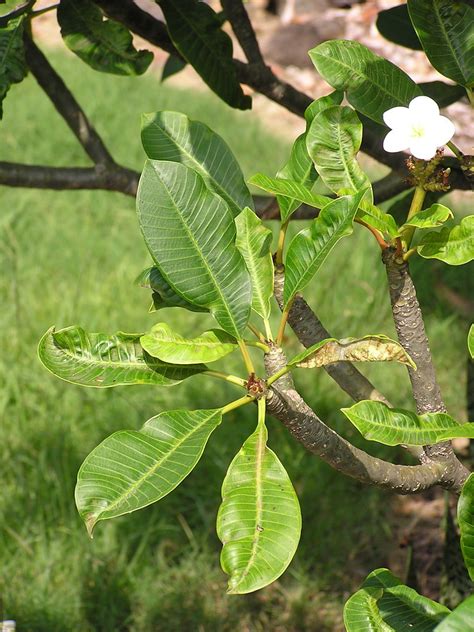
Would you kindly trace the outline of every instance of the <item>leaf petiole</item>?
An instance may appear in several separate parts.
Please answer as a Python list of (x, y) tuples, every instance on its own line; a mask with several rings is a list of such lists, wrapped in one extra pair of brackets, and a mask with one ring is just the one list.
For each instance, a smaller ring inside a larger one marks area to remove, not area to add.
[(290, 300), (284, 309), (282, 313), (281, 318), (279, 329), (277, 335), (276, 342), (277, 346), (281, 346), (288, 317), (293, 304), (294, 297), (290, 299)]
[(245, 341), (241, 340), (238, 340), (239, 347), (241, 351), (244, 362), (247, 370), (249, 374), (255, 373), (255, 368), (254, 368), (252, 360), (248, 351)]
[[(417, 186), (414, 193), (409, 211), (407, 217), (407, 222), (417, 213), (422, 210), (422, 209), (426, 194), (426, 192), (421, 186)], [(401, 233), (407, 249), (409, 249), (414, 233), (416, 229), (414, 226), (406, 226)]]
[(224, 373), (219, 371), (209, 370), (203, 373), (204, 375), (208, 375), (228, 382), (245, 388), (247, 387), (247, 382), (242, 378), (229, 374)]
[(247, 395), (243, 397), (233, 401), (222, 407), (221, 412), (223, 415), (235, 409), (245, 405), (252, 402), (255, 398), (251, 395)]
[(269, 386), (279, 379), (280, 378), (290, 372), (293, 367), (287, 365), (281, 369), (274, 374), (269, 377), (266, 382), (266, 385)]
[(287, 230), (289, 222), (289, 219), (281, 223), (279, 235), (278, 240), (277, 249), (275, 257), (275, 264), (278, 266), (283, 264), (283, 253), (286, 235)]

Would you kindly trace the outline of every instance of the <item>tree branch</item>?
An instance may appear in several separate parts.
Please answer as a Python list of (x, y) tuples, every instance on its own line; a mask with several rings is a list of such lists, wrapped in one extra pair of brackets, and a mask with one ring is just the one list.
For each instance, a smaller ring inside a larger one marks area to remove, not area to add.
[(264, 65), (264, 60), (254, 30), (252, 26), (247, 12), (241, 0), (221, 0), (221, 4), (227, 17), (247, 59), (251, 63), (256, 63)]
[(61, 78), (50, 64), (47, 59), (28, 34), (25, 33), (24, 40), (26, 60), (31, 71), (38, 83), (50, 99), (58, 112), (66, 122), (88, 155), (94, 163), (114, 163), (113, 159), (102, 140), (90, 122), (78, 103)]
[(19, 164), (6, 162), (0, 162), (0, 184), (15, 187), (21, 187), (62, 190), (98, 189), (103, 190), (117, 191), (132, 196), (136, 195), (140, 174), (134, 171), (118, 165), (114, 163), (110, 164), (99, 164), (94, 167), (86, 168), (69, 167), (69, 168)]
[[(310, 452), (320, 457), (335, 469), (364, 483), (390, 489), (402, 494), (417, 493), (437, 485), (459, 492), (462, 485), (452, 468), (451, 463), (429, 462), (422, 465), (410, 466), (396, 465), (371, 456), (351, 444), (323, 423), (316, 414), (304, 401), (294, 387), (290, 374), (274, 382), (267, 397), (267, 410), (285, 425), (293, 436)], [(266, 373), (270, 376), (286, 365), (286, 359), (281, 349), (274, 347), (265, 357)]]

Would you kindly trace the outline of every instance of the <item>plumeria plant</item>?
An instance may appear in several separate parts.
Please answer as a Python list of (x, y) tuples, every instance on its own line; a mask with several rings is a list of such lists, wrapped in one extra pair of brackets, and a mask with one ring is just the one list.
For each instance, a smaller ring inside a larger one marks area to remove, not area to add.
[[(108, 437), (87, 456), (77, 475), (76, 504), (90, 535), (99, 522), (139, 510), (163, 498), (181, 484), (202, 456), (208, 440), (232, 411), (248, 405), (255, 409), (255, 428), (230, 464), (222, 485), (222, 502), (217, 512), (217, 533), (222, 543), (221, 565), (228, 577), (230, 594), (258, 591), (281, 576), (295, 555), (302, 525), (298, 498), (283, 464), (267, 444), (267, 414), (278, 419), (304, 448), (351, 478), (410, 495), (437, 486), (460, 496), (457, 515), (465, 566), (474, 580), (474, 477), (456, 455), (449, 440), (459, 437), (474, 438), (474, 423), (461, 423), (447, 413), (435, 374), (423, 320), (409, 268), (410, 258), (437, 259), (448, 265), (463, 265), (474, 259), (474, 215), (460, 219), (438, 199), (453, 186), (466, 189), (472, 179), (473, 160), (455, 144), (456, 121), (440, 115), (440, 108), (465, 96), (474, 102), (473, 8), (463, 0), (414, 0), (379, 15), (378, 30), (397, 43), (424, 51), (435, 68), (456, 85), (439, 82), (418, 85), (402, 70), (356, 41), (329, 40), (308, 51), (317, 71), (334, 91), (313, 101), (277, 79), (265, 64), (242, 2), (222, 0), (223, 17), (198, 0), (159, 1), (167, 25), (158, 26), (132, 2), (60, 0), (57, 17), (67, 46), (93, 68), (117, 74), (142, 74), (151, 62), (152, 53), (135, 50), (128, 27), (171, 53), (181, 66), (189, 62), (217, 94), (231, 106), (246, 109), (251, 102), (239, 83), (247, 83), (306, 118), (306, 129), (295, 141), (287, 162), (275, 176), (257, 172), (247, 183), (226, 142), (205, 125), (177, 112), (162, 111), (143, 115), (142, 142), (148, 158), (136, 189), (136, 174), (114, 162), (94, 128), (33, 41), (29, 23), (38, 14), (32, 1), (20, 4), (0, 20), (0, 44), (4, 52), (0, 98), (26, 74), (26, 62), (95, 163), (95, 168), (65, 169), (1, 163), (0, 178), (6, 184), (60, 188), (109, 188), (137, 196), (138, 226), (151, 255), (152, 265), (138, 276), (138, 284), (150, 290), (157, 321), (148, 333), (90, 333), (78, 326), (48, 330), (39, 343), (39, 358), (52, 373), (67, 381), (97, 389), (142, 383), (166, 388), (198, 375), (236, 387), (236, 399), (216, 408), (160, 411), (139, 430), (125, 429)], [(350, 331), (345, 339), (333, 338), (304, 299), (310, 282), (325, 274), (324, 261), (337, 253), (337, 242), (352, 235), (355, 222), (371, 232), (386, 272), (397, 341), (379, 332)], [(348, 632), (424, 630), (442, 632), (474, 629), (474, 604), (471, 596), (452, 612), (404, 585), (386, 569), (376, 569), (346, 604), (344, 616)], [(356, 403), (341, 411), (365, 438), (388, 446), (402, 446), (417, 463), (409, 466), (382, 460), (352, 445), (309, 407), (293, 382), (294, 371), (325, 369)], [(352, 363), (397, 362), (407, 366), (417, 411), (397, 408)], [(158, 317), (163, 307), (211, 314), (217, 327), (187, 337)], [(248, 183), (277, 198), (279, 212), (278, 241), (259, 217)], [(356, 158), (361, 146), (397, 171), (373, 185)], [(407, 188), (411, 188), (404, 221), (398, 222), (378, 204)], [(233, 62), (231, 41), (221, 27), (228, 18), (249, 63)], [(312, 214), (312, 222), (288, 241), (287, 230), (302, 205)], [(242, 356), (240, 375), (229, 374), (217, 363), (233, 352)], [(290, 327), (305, 349), (290, 358), (285, 335)], [(272, 329), (270, 315), (280, 310), (279, 328)], [(474, 349), (473, 328), (467, 342), (472, 357)], [(406, 158), (405, 178), (399, 176)], [(427, 192), (436, 200), (427, 204)]]

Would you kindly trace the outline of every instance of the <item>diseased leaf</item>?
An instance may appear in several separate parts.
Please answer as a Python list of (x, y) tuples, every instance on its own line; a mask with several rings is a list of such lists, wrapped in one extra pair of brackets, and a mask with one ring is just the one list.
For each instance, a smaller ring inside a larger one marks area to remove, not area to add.
[(444, 618), (442, 622), (435, 628), (435, 632), (465, 632), (474, 629), (474, 595), (471, 595), (458, 606), (456, 607), (454, 611)]
[(3, 101), (12, 84), (21, 82), (27, 74), (27, 67), (25, 57), (23, 42), (23, 23), (24, 15), (20, 17), (10, 20), (6, 26), (0, 29), (0, 120), (3, 116)]
[(272, 236), (272, 231), (265, 227), (263, 223), (248, 206), (239, 214), (235, 220), (237, 233), (236, 238), (236, 246), (242, 255), (250, 275), (252, 287), (252, 309), (264, 319), (268, 319), (271, 311), (271, 298), (273, 294), (274, 269), (271, 252)]
[(252, 291), (250, 278), (242, 256), (235, 246), (236, 231), (233, 217), (226, 203), (207, 188), (201, 175), (182, 164), (165, 161), (147, 161), (140, 180), (137, 196), (137, 208), (140, 226), (147, 245), (162, 275), (177, 294), (195, 305), (209, 309), (221, 327), (231, 335), (239, 339), (249, 319)]
[(400, 69), (390, 62), (372, 52), (363, 45), (355, 41), (341, 40), (329, 40), (308, 52), (319, 74), (334, 88), (345, 91), (347, 99), (354, 108), (379, 123), (383, 123), (383, 113), (390, 108), (397, 106), (407, 106), (412, 99), (422, 94), (421, 89)]
[[(454, 217), (452, 211), (447, 207), (441, 204), (435, 203), (425, 210), (418, 212), (411, 218), (405, 222), (404, 226), (413, 226), (420, 229), (432, 228), (441, 226), (446, 221)], [(401, 229), (403, 229), (402, 225)]]
[(153, 53), (146, 50), (139, 51), (134, 48), (131, 33), (120, 23), (110, 19), (104, 20), (101, 10), (91, 0), (61, 0), (57, 12), (57, 16), (63, 39), (68, 48), (92, 68), (98, 71), (119, 75), (140, 75), (145, 72), (153, 59)]
[(221, 28), (221, 21), (217, 14), (206, 3), (195, 0), (158, 0), (165, 17), (168, 31), (174, 45), (180, 53), (216, 94), (232, 107), (247, 109), (251, 107), (251, 99), (244, 94), (237, 77), (235, 66), (233, 62), (233, 51), (232, 40)]
[(463, 218), (460, 224), (451, 228), (446, 227), (437, 232), (429, 232), (423, 235), (419, 243), (417, 251), (419, 255), (425, 258), (435, 258), (451, 265), (460, 265), (465, 264), (474, 259), (474, 214)]
[(458, 437), (474, 438), (474, 423), (461, 424), (445, 413), (429, 413), (418, 415), (406, 410), (395, 408), (390, 408), (383, 403), (369, 400), (363, 400), (348, 408), (340, 409), (366, 439), (392, 446), (404, 444), (411, 445), (423, 445), (432, 444)]
[(222, 543), (221, 564), (223, 569), (229, 576), (228, 593), (243, 594), (255, 591), (269, 584), (280, 576), (291, 562), (298, 545), (301, 529), (301, 514), (297, 497), (287, 473), (275, 453), (266, 446), (267, 431), (264, 423), (260, 423), (255, 431), (246, 441), (230, 465), (222, 486), (222, 500), (217, 519), (217, 534)]
[(399, 45), (414, 50), (424, 50), (414, 29), (408, 13), (407, 4), (401, 4), (379, 12), (376, 22), (377, 29), (386, 39)]
[(458, 503), (457, 514), (461, 540), (461, 548), (466, 566), (468, 570), (471, 580), (474, 581), (474, 474), (471, 474), (464, 484), (461, 493)]
[(326, 185), (336, 193), (346, 189), (355, 192), (370, 186), (370, 180), (357, 163), (356, 156), (362, 141), (362, 125), (355, 112), (352, 108), (340, 106), (332, 106), (322, 111), (313, 119), (307, 135), (307, 144), (308, 152), (312, 159), (320, 176)]
[(191, 376), (208, 370), (202, 363), (191, 366), (172, 365), (152, 357), (143, 351), (139, 341), (141, 334), (118, 333), (113, 335), (98, 333), (89, 333), (76, 325), (60, 330), (49, 329), (40, 340), (38, 351), (39, 358), (46, 368), (58, 377), (69, 382), (86, 386), (103, 388), (133, 384), (153, 384), (163, 386), (173, 385)]
[(237, 348), (237, 340), (222, 330), (215, 329), (208, 331), (194, 338), (185, 338), (173, 330), (165, 323), (158, 323), (145, 335), (141, 336), (140, 341), (143, 348), (149, 355), (169, 363), (191, 365), (212, 362), (226, 356)]
[(443, 75), (468, 88), (472, 88), (474, 84), (474, 30), (472, 26), (474, 22), (474, 8), (464, 1), (450, 0), (408, 0), (408, 10), (412, 22), (426, 54), (433, 66)]
[(76, 505), (90, 535), (97, 522), (135, 511), (156, 502), (175, 489), (192, 470), (200, 458), (211, 433), (222, 421), (221, 409), (209, 410), (177, 410), (164, 412), (148, 420), (140, 431), (126, 430), (116, 432), (107, 438), (87, 456), (79, 471), (75, 493)]
[(372, 362), (395, 361), (416, 368), (414, 362), (399, 343), (382, 334), (365, 336), (361, 338), (350, 338), (338, 340), (333, 338), (329, 338), (313, 345), (290, 360), (287, 365), (301, 368), (317, 368), (340, 361), (359, 362)]
[(362, 191), (354, 195), (342, 197), (332, 201), (323, 208), (318, 217), (311, 223), (310, 227), (299, 232), (290, 243), (286, 256), (285, 265), (286, 274), (285, 278), (284, 295), (285, 306), (300, 291), (307, 285), (319, 269), (331, 251), (340, 239), (352, 233), (353, 229), (352, 223), (361, 199), (366, 191)]
[(321, 209), (333, 199), (326, 196), (313, 193), (306, 187), (302, 184), (294, 181), (280, 178), (272, 178), (261, 173), (257, 173), (249, 179), (249, 183), (273, 194), (287, 197), (289, 199), (295, 200), (299, 203), (304, 203), (310, 206)]
[(225, 200), (235, 217), (247, 206), (253, 209), (253, 200), (244, 180), (240, 167), (232, 152), (224, 140), (203, 123), (189, 119), (185, 114), (170, 111), (142, 114), (142, 141), (147, 157), (156, 160), (163, 160), (181, 163), (197, 171), (203, 178), (207, 186)]
[(200, 307), (188, 302), (174, 291), (164, 278), (156, 266), (145, 269), (136, 279), (135, 283), (141, 287), (153, 290), (152, 293), (154, 311), (164, 308), (177, 307), (189, 310), (195, 312), (207, 312), (208, 308)]

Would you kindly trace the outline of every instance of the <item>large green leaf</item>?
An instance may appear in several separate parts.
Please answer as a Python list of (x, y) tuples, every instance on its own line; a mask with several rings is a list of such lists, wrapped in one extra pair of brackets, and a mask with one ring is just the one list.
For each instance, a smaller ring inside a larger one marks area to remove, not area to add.
[(340, 239), (352, 233), (353, 229), (352, 223), (361, 199), (366, 191), (362, 191), (354, 195), (342, 197), (332, 201), (323, 208), (318, 217), (311, 223), (310, 227), (299, 232), (290, 243), (286, 256), (285, 265), (286, 276), (285, 274), (284, 298), (285, 306), (301, 290), (307, 285), (319, 269), (331, 251)]
[(459, 423), (446, 413), (429, 413), (418, 415), (406, 410), (395, 408), (390, 408), (383, 403), (369, 400), (363, 400), (348, 408), (340, 409), (366, 439), (392, 446), (404, 444), (411, 445), (421, 445), (432, 444), (458, 437), (474, 438), (474, 423)]
[(270, 300), (273, 294), (274, 269), (271, 252), (272, 238), (272, 231), (264, 226), (262, 222), (251, 209), (247, 207), (235, 219), (237, 233), (236, 240), (236, 245), (243, 257), (250, 275), (252, 286), (252, 308), (264, 319), (269, 319), (271, 308)]
[(186, 309), (190, 311), (199, 312), (206, 312), (208, 308), (200, 307), (188, 302), (175, 292), (164, 278), (156, 266), (153, 266), (142, 271), (135, 281), (138, 286), (153, 290), (153, 312), (163, 308), (177, 307)]
[(373, 53), (363, 45), (355, 41), (341, 40), (331, 40), (321, 44), (309, 52), (311, 58), (320, 75), (332, 86), (337, 89), (345, 90), (347, 98), (352, 106), (376, 122), (383, 123), (383, 113), (390, 108), (397, 106), (407, 106), (413, 98), (422, 94), (421, 89), (400, 69), (392, 63)]
[(377, 17), (376, 24), (378, 30), (386, 39), (399, 45), (414, 50), (424, 50), (415, 31), (409, 16), (406, 3), (401, 5), (395, 6), (383, 11), (380, 11)]
[(63, 38), (68, 48), (92, 68), (98, 71), (121, 75), (139, 75), (145, 72), (153, 59), (153, 53), (146, 50), (139, 51), (134, 48), (131, 33), (120, 23), (110, 19), (104, 20), (101, 10), (91, 0), (61, 0), (57, 12), (57, 16)]
[(361, 338), (350, 338), (338, 340), (333, 338), (328, 338), (309, 347), (289, 361), (287, 365), (302, 368), (316, 368), (326, 366), (335, 362), (345, 361), (354, 362), (370, 362), (395, 361), (415, 368), (413, 361), (400, 344), (384, 335), (383, 334), (365, 336)]
[(142, 142), (147, 156), (152, 159), (179, 162), (197, 171), (204, 179), (208, 187), (224, 199), (235, 216), (246, 206), (253, 207), (253, 201), (245, 182), (241, 169), (232, 152), (224, 140), (203, 123), (189, 119), (185, 114), (170, 111), (142, 114)]
[(465, 563), (471, 579), (474, 581), (474, 474), (471, 474), (463, 486), (458, 504), (458, 509), (457, 513), (461, 539), (461, 547)]
[(428, 208), (417, 213), (411, 218), (405, 222), (404, 226), (413, 226), (420, 229), (432, 228), (441, 226), (447, 220), (454, 217), (452, 211), (447, 207), (439, 203), (435, 203)]
[(140, 180), (137, 196), (137, 206), (139, 221), (146, 243), (162, 274), (175, 292), (191, 303), (209, 309), (223, 329), (239, 339), (249, 319), (252, 287), (244, 260), (234, 244), (236, 232), (233, 216), (225, 202), (207, 188), (203, 179), (197, 172), (179, 163), (163, 161), (147, 161)]
[(257, 173), (249, 179), (249, 183), (275, 195), (280, 196), (284, 196), (289, 199), (296, 200), (299, 204), (304, 203), (310, 206), (321, 209), (327, 204), (332, 201), (332, 198), (314, 193), (303, 184), (295, 181), (279, 178), (272, 178), (261, 173)]
[(362, 140), (362, 125), (355, 112), (352, 108), (343, 106), (332, 106), (319, 113), (312, 122), (307, 135), (307, 144), (308, 152), (312, 159), (320, 176), (326, 185), (333, 191), (338, 193), (342, 190), (348, 190), (355, 192), (370, 186), (370, 180), (357, 163), (356, 155), (360, 148)]
[(427, 56), (432, 64), (440, 73), (458, 83), (469, 88), (474, 87), (474, 14), (474, 10), (466, 1), (448, 0), (408, 0), (408, 8), (411, 20)]
[(24, 51), (23, 40), (23, 15), (10, 21), (5, 27), (0, 29), (0, 118), (4, 117), (2, 104), (5, 97), (12, 84), (21, 82), (27, 73), (27, 68)]
[(472, 324), (469, 330), (468, 337), (468, 348), (471, 358), (474, 358), (474, 324)]
[(436, 102), (440, 108), (444, 108), (466, 96), (466, 92), (462, 86), (449, 84), (439, 81), (423, 82), (419, 84), (422, 90), (424, 95), (429, 97), (436, 101)]
[(198, 0), (158, 0), (165, 17), (168, 31), (173, 42), (177, 49), (187, 62), (192, 65), (209, 87), (227, 103), (235, 108), (246, 109), (251, 108), (251, 99), (244, 94), (237, 77), (235, 66), (233, 62), (233, 51), (232, 40), (221, 28), (221, 21), (215, 12), (205, 3)]
[(278, 578), (286, 569), (293, 557), (298, 545), (301, 529), (301, 514), (297, 497), (287, 473), (275, 453), (266, 446), (267, 430), (264, 423), (259, 423), (257, 429), (246, 441), (230, 465), (222, 486), (222, 500), (217, 519), (217, 534), (223, 545), (221, 560), (222, 569), (229, 575), (228, 593), (241, 594), (258, 590)]
[(44, 366), (56, 376), (69, 382), (86, 386), (104, 388), (122, 385), (139, 384), (173, 385), (191, 376), (207, 370), (204, 365), (184, 366), (166, 363), (151, 357), (140, 346), (140, 334), (119, 333), (112, 335), (97, 333), (88, 333), (76, 325), (56, 331), (52, 328), (47, 331), (40, 341), (38, 348), (39, 357)]
[(237, 340), (222, 330), (215, 329), (208, 331), (194, 338), (186, 338), (174, 331), (165, 323), (158, 323), (146, 334), (140, 337), (140, 342), (144, 350), (153, 357), (171, 363), (190, 365), (215, 361), (229, 354), (238, 347)]
[(465, 264), (474, 259), (474, 214), (463, 218), (460, 224), (451, 228), (446, 227), (437, 232), (430, 232), (425, 234), (421, 239), (418, 246), (418, 254), (425, 258), (435, 258), (451, 265), (460, 265)]
[(107, 438), (87, 456), (79, 471), (75, 494), (77, 507), (90, 535), (98, 521), (112, 518), (141, 509), (161, 499), (169, 493), (192, 471), (202, 454), (211, 432), (221, 423), (222, 414), (220, 409), (208, 410), (177, 410), (164, 412), (148, 420), (140, 431), (126, 430), (116, 432)]
[(472, 595), (464, 601), (451, 613), (435, 628), (435, 632), (467, 632), (474, 629), (474, 595)]

